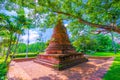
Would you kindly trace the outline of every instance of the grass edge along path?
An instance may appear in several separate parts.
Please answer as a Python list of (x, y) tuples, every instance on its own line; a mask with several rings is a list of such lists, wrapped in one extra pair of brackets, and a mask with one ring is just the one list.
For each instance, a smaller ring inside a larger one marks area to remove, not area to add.
[(103, 80), (120, 80), (120, 56), (116, 56), (118, 57), (115, 57), (114, 61), (111, 66), (107, 73), (105, 74)]
[(116, 54), (115, 54), (112, 52), (98, 52), (94, 54), (91, 54), (91, 56), (95, 56), (100, 57), (102, 56), (107, 57), (115, 57), (113, 62), (106, 74), (104, 75), (103, 80), (120, 80), (120, 52), (119, 52)]

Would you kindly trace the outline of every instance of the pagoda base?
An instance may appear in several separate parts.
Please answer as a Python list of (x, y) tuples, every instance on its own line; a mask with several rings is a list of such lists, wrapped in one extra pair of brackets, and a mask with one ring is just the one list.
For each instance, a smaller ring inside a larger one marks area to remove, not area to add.
[(68, 68), (69, 68), (78, 64), (88, 61), (88, 59), (84, 57), (84, 55), (80, 53), (75, 53), (77, 54), (73, 53), (75, 54), (48, 54), (38, 55), (38, 56), (35, 60), (35, 62), (42, 64), (46, 66), (51, 67), (58, 70), (62, 70)]

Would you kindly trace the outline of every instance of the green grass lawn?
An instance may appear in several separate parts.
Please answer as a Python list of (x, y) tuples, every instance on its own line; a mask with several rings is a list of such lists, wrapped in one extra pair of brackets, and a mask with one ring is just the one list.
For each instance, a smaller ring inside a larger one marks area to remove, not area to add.
[(107, 73), (104, 77), (103, 80), (120, 80), (120, 55), (119, 57), (117, 56), (114, 60), (113, 64), (112, 65)]
[[(17, 53), (19, 54), (15, 54), (14, 57), (15, 58), (26, 58), (26, 53)], [(38, 53), (28, 53), (28, 58), (34, 58), (38, 55)], [(44, 54), (42, 52), (40, 53), (39, 54)]]
[(108, 71), (105, 75), (103, 79), (104, 80), (120, 80), (120, 52), (119, 52), (116, 54), (115, 54), (111, 52), (97, 52), (97, 53), (90, 55), (93, 56), (106, 56), (106, 57), (110, 56), (114, 56), (115, 58), (113, 63)]
[[(14, 58), (26, 58), (26, 53), (18, 53), (20, 54), (16, 54), (15, 53)], [(36, 53), (28, 53), (28, 58), (36, 57), (38, 54)]]
[(89, 55), (94, 56), (106, 56), (107, 57), (111, 56), (118, 57), (116, 56), (120, 57), (120, 52), (119, 52), (116, 54), (115, 54), (112, 52), (97, 52), (93, 54), (89, 54)]

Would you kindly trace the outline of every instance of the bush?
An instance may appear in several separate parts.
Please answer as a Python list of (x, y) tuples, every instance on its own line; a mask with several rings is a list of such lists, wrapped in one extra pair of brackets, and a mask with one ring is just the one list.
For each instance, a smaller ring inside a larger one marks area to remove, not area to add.
[(97, 51), (88, 50), (85, 52), (88, 54), (93, 54)]
[(8, 68), (8, 64), (10, 60), (10, 58), (7, 59), (9, 60), (5, 63), (4, 61), (5, 57), (1, 57), (0, 60), (0, 80), (6, 80), (6, 76)]
[(0, 63), (0, 80), (5, 80), (5, 78), (7, 71), (7, 64), (5, 63)]
[[(13, 58), (25, 58), (26, 57), (26, 53), (22, 53), (20, 54), (15, 54), (13, 57)], [(35, 57), (39, 54), (36, 53), (28, 53), (28, 57)], [(11, 54), (10, 56), (11, 58), (12, 56)]]

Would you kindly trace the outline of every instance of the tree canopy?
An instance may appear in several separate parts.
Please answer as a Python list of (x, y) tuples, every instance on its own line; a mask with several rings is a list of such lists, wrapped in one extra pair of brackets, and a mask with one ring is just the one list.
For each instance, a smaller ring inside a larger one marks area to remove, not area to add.
[[(110, 35), (108, 38), (104, 38), (108, 36), (101, 35), (103, 36), (94, 36), (94, 31), (98, 31), (95, 29), (99, 28), (98, 30), (102, 30), (100, 28), (101, 28), (106, 31), (107, 29), (109, 33), (110, 32), (113, 31), (119, 33), (120, 33), (120, 9), (119, 4), (120, 6), (120, 1), (114, 0), (28, 0), (1, 0), (0, 3), (1, 10), (7, 10), (15, 12), (18, 15), (14, 16), (9, 16), (3, 13), (0, 13), (0, 30), (2, 33), (0, 34), (0, 38), (3, 34), (6, 35), (7, 33), (7, 35), (11, 33), (8, 38), (10, 42), (7, 46), (9, 46), (10, 45), (8, 53), (9, 54), (12, 47), (13, 49), (13, 41), (17, 43), (14, 50), (16, 50), (20, 35), (26, 30), (24, 29), (29, 29), (35, 27), (37, 27), (36, 26), (40, 28), (41, 32), (44, 32), (46, 27), (54, 27), (59, 19), (62, 19), (64, 23), (64, 24), (68, 24), (67, 27), (70, 32), (72, 42), (75, 47), (77, 47), (78, 52), (79, 51), (88, 49), (90, 50), (99, 50), (100, 52), (101, 47), (99, 47), (99, 49), (96, 48), (96, 45), (98, 48), (99, 43), (101, 43), (102, 39), (106, 41), (102, 45), (102, 49), (113, 50), (111, 49), (112, 45), (109, 49), (106, 48), (112, 44), (107, 44), (107, 42), (111, 42)], [(7, 40), (5, 36), (4, 37), (4, 39)], [(28, 36), (29, 34), (29, 30), (28, 31)], [(97, 40), (97, 38), (99, 39), (101, 40)], [(106, 47), (104, 46), (105, 44), (106, 46)], [(16, 42), (15, 40), (16, 37)], [(28, 42), (29, 44), (29, 39)]]
[[(30, 1), (24, 0), (9, 0), (15, 3), (29, 8), (34, 9), (35, 13), (44, 14), (46, 14), (46, 19), (45, 24), (51, 24), (56, 22), (58, 20), (56, 19), (70, 20), (71, 24), (73, 21), (74, 20), (76, 20), (75, 24), (80, 24), (78, 23), (86, 25), (93, 27), (102, 28), (106, 30), (113, 31), (120, 33), (120, 1), (118, 0), (28, 0)], [(112, 24), (114, 25), (111, 25)]]

